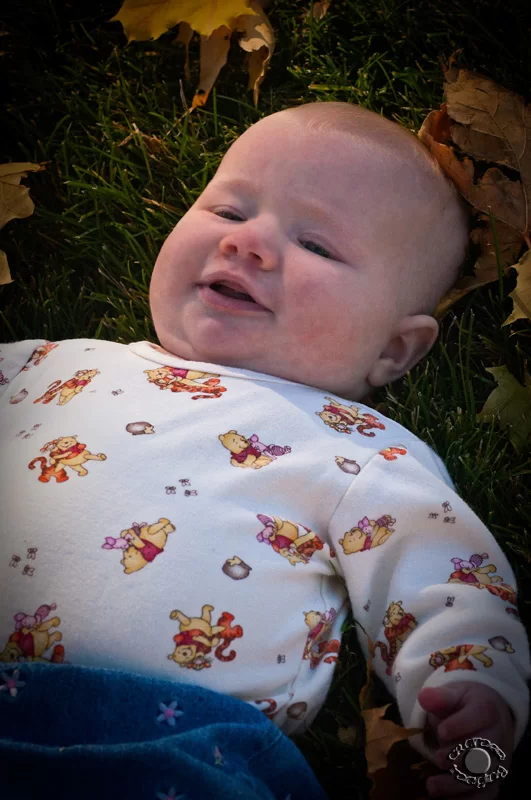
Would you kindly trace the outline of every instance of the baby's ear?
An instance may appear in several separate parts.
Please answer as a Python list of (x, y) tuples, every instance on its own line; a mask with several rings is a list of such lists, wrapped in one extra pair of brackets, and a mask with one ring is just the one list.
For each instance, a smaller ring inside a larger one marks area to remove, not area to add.
[(427, 315), (415, 315), (403, 318), (394, 330), (386, 346), (371, 368), (367, 376), (367, 381), (374, 387), (381, 386), (398, 379), (404, 375), (416, 365), (432, 348), (437, 338), (439, 331), (439, 326), (434, 317)]

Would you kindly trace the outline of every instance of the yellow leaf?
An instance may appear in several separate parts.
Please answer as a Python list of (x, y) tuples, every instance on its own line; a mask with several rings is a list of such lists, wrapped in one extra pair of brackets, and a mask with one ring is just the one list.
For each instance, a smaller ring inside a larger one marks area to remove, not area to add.
[(383, 769), (387, 766), (387, 753), (394, 743), (418, 733), (422, 733), (422, 728), (404, 728), (388, 720), (382, 719), (390, 703), (385, 706), (362, 711), (366, 730), (366, 740), (365, 753), (367, 761), (367, 766), (369, 777), (378, 770)]
[(256, 108), (258, 101), (258, 91), (274, 51), (275, 41), (274, 34), (267, 17), (255, 0), (251, 0), (251, 6), (255, 15), (244, 14), (239, 18), (236, 29), (244, 34), (239, 41), (240, 46), (245, 50), (250, 53), (248, 62), (249, 80), (248, 89), (253, 89), (253, 101)]
[(525, 386), (521, 385), (519, 381), (509, 372), (506, 366), (487, 368), (499, 385), (489, 396), (483, 408), (478, 415), (478, 420), (489, 421), (496, 417), (502, 426), (508, 426), (510, 430), (509, 436), (514, 447), (518, 451), (524, 448), (531, 432), (531, 377), (526, 371), (524, 376)]
[(519, 319), (526, 319), (531, 320), (531, 250), (527, 250), (518, 262), (513, 265), (518, 274), (517, 283), (515, 288), (509, 295), (513, 301), (513, 310), (511, 314), (505, 321), (502, 326), (509, 324)]
[(13, 282), (11, 276), (7, 259), (7, 257), (4, 251), (0, 250), (0, 285), (5, 285)]
[(249, 4), (248, 0), (190, 0), (125, 0), (117, 14), (108, 21), (120, 21), (129, 42), (136, 40), (156, 39), (180, 22), (186, 22), (194, 30), (203, 36), (209, 36), (218, 28), (224, 25), (232, 28), (235, 21), (240, 15), (249, 13)]
[(44, 169), (43, 165), (28, 163), (10, 163), (0, 165), (0, 229), (13, 218), (24, 218), (30, 216), (34, 210), (34, 205), (29, 195), (29, 188), (19, 185), (22, 178), (27, 177), (29, 171), (40, 171)]
[(212, 87), (216, 80), (221, 69), (226, 62), (228, 52), (230, 47), (231, 29), (223, 25), (215, 30), (210, 36), (205, 36), (201, 35), (200, 48), (200, 72), (199, 85), (192, 102), (192, 109), (205, 104)]
[(191, 77), (189, 63), (189, 44), (193, 36), (194, 32), (187, 22), (180, 22), (178, 34), (174, 41), (182, 43), (185, 45), (185, 51), (186, 55), (185, 64), (185, 76), (188, 81)]

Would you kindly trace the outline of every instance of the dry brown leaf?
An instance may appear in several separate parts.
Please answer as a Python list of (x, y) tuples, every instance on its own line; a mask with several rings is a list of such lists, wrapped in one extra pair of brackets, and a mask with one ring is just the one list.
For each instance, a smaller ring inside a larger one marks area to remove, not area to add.
[(3, 250), (0, 250), (0, 285), (6, 285), (13, 282), (10, 271), (6, 254)]
[(432, 153), (445, 173), (455, 184), (463, 196), (469, 194), (474, 175), (474, 168), (473, 163), (469, 158), (459, 159), (449, 143), (450, 121), (446, 111), (446, 104), (442, 104), (440, 109), (429, 113), (425, 119), (418, 133), (419, 137)]
[(388, 764), (386, 768), (376, 771), (371, 777), (373, 785), (369, 794), (369, 800), (429, 800), (426, 788), (426, 777), (441, 773), (431, 762), (419, 760), (423, 757), (412, 748), (407, 740), (401, 740), (392, 745), (388, 753)]
[(309, 9), (306, 15), (308, 18), (311, 14), (314, 19), (319, 20), (323, 18), (327, 12), (331, 3), (331, 0), (317, 0), (313, 4), (313, 8)]
[[(528, 210), (531, 200), (531, 104), (526, 106), (522, 97), (487, 78), (461, 68), (453, 80), (446, 80), (445, 87), (448, 115), (463, 127), (459, 135), (464, 150), (473, 157), (509, 166), (519, 172)], [(529, 233), (529, 218), (527, 212), (524, 230)]]
[[(419, 763), (421, 757), (407, 741), (410, 736), (423, 732), (420, 728), (407, 729), (383, 718), (390, 704), (377, 708), (366, 708), (370, 694), (373, 658), (375, 653), (375, 643), (367, 636), (368, 655), (366, 667), (366, 681), (359, 694), (359, 704), (365, 725), (365, 751), (368, 775), (374, 783), (370, 794), (371, 800), (402, 800), (406, 797), (410, 800), (427, 800), (424, 788), (426, 774), (434, 774), (438, 771), (426, 762)], [(359, 734), (355, 727), (339, 728), (338, 737), (344, 744), (356, 747)], [(406, 785), (412, 788), (409, 794), (400, 793)], [(424, 773), (425, 764), (431, 772)]]
[(512, 265), (518, 274), (516, 288), (508, 295), (513, 301), (513, 312), (504, 322), (502, 326), (509, 324), (519, 319), (526, 319), (531, 320), (531, 251), (527, 250), (517, 264)]
[(365, 754), (367, 761), (367, 767), (369, 776), (373, 775), (376, 771), (387, 768), (387, 757), (389, 750), (394, 743), (422, 732), (423, 728), (405, 728), (389, 720), (382, 719), (391, 704), (387, 704), (383, 707), (368, 709), (361, 712), (365, 722), (366, 736)]
[[(478, 224), (470, 233), (471, 241), (480, 247), (480, 253), (474, 265), (474, 275), (460, 278), (455, 285), (440, 302), (434, 313), (435, 319), (441, 319), (453, 304), (471, 291), (494, 281), (498, 280), (498, 263), (494, 233), (488, 217), (480, 215), (478, 219)], [(522, 237), (510, 227), (501, 222), (496, 222), (496, 234), (500, 263), (502, 271), (506, 272), (514, 265), (524, 245)]]
[[(475, 226), (471, 232), (471, 240), (480, 247), (480, 254), (474, 267), (474, 275), (461, 278), (439, 304), (434, 316), (441, 318), (455, 302), (472, 290), (498, 279), (498, 263), (492, 228), (483, 224), (492, 215), (495, 220), (501, 270), (507, 272), (514, 265), (524, 246), (531, 248), (530, 225), (531, 195), (531, 104), (526, 106), (522, 97), (473, 72), (458, 68), (454, 53), (447, 68), (443, 65), (445, 76), (445, 101), (439, 110), (431, 112), (424, 121), (418, 135), (469, 204), (476, 217)], [(529, 306), (525, 288), (527, 281), (524, 277), (524, 289), (518, 288), (515, 303), (524, 306), (523, 310), (509, 319), (527, 318)], [(480, 162), (491, 162), (518, 172), (518, 179), (510, 177), (497, 167), (490, 167), (479, 175)]]
[[(41, 171), (45, 169), (44, 164), (35, 164), (27, 162), (13, 162), (0, 165), (0, 229), (13, 218), (26, 218), (34, 212), (34, 204), (29, 195), (29, 188), (20, 184), (22, 178), (27, 177), (29, 172)], [(12, 282), (6, 254), (0, 250), (0, 285), (7, 284)]]

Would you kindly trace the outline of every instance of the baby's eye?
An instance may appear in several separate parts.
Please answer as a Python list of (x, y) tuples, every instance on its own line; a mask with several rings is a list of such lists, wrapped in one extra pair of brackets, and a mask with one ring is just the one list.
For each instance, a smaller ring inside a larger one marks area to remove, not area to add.
[(238, 218), (236, 214), (235, 213), (229, 210), (223, 209), (222, 210), (213, 212), (218, 216), (227, 215), (233, 216), (232, 217), (237, 219), (237, 221), (243, 221), (242, 219)]
[[(327, 250), (320, 245), (314, 242), (305, 240), (300, 243), (306, 245), (310, 245), (311, 247), (318, 248), (321, 252), (316, 254), (329, 259), (333, 257)], [(229, 218), (224, 215), (228, 215), (237, 221), (244, 221), (231, 211), (226, 209), (222, 209), (214, 212), (218, 216), (225, 218)]]
[(318, 249), (321, 250), (321, 253), (316, 253), (317, 255), (321, 255), (326, 258), (333, 258), (333, 257), (327, 250), (317, 243), (306, 240), (304, 240), (300, 243), (304, 245), (309, 245)]

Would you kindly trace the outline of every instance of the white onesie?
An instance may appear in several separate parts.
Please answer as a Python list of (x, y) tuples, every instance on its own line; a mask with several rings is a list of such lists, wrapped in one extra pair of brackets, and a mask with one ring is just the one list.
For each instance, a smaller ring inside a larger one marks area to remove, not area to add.
[[(295, 382), (248, 370), (180, 359), (145, 341), (124, 345), (92, 338), (58, 341), (30, 340), (0, 345), (0, 662), (33, 659), (104, 667), (196, 684), (239, 697), (265, 712), (286, 734), (299, 733), (313, 721), (330, 687), (350, 598), (354, 615), (377, 646), (373, 666), (397, 701), (405, 726), (422, 727), (426, 717), (416, 698), (421, 688), (469, 679), (492, 686), (506, 699), (516, 718), (515, 746), (523, 734), (528, 714), (529, 644), (516, 609), (515, 578), (506, 557), (486, 527), (456, 493), (441, 459), (412, 433), (368, 407)], [(365, 655), (369, 651), (363, 632), (358, 629)]]

